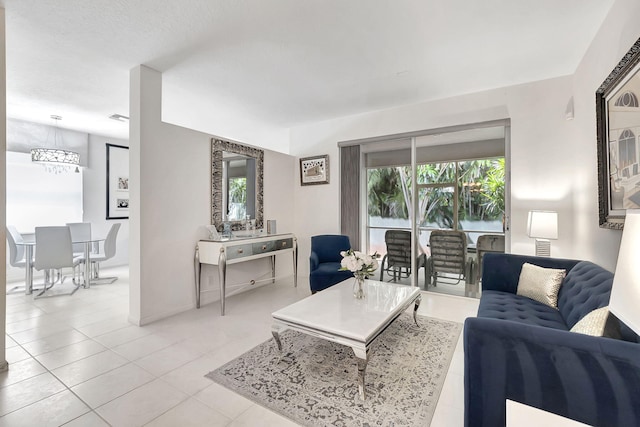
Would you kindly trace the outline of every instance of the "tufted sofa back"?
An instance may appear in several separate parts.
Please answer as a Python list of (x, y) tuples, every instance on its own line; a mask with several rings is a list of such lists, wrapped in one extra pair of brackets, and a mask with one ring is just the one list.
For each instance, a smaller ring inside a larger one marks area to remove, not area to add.
[[(581, 261), (568, 272), (558, 294), (558, 308), (568, 328), (572, 328), (582, 317), (594, 310), (608, 305), (613, 281), (613, 273), (589, 261)], [(640, 342), (640, 338), (629, 328), (620, 321), (620, 327), (623, 339), (629, 341)]]
[(558, 296), (558, 308), (569, 329), (573, 327), (580, 319), (589, 313), (594, 310), (608, 305), (613, 281), (613, 273), (589, 261), (582, 261), (577, 264), (568, 272), (560, 289)]

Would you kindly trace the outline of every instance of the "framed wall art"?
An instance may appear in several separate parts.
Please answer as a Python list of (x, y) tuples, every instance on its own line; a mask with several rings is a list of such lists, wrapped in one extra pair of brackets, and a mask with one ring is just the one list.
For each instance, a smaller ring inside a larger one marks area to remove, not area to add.
[(626, 54), (596, 92), (598, 193), (599, 209), (599, 224), (601, 228), (623, 229), (626, 210), (640, 208), (640, 38)]
[(129, 147), (106, 143), (106, 219), (108, 220), (129, 218)]
[(302, 158), (300, 160), (300, 171), (301, 185), (329, 184), (329, 159), (328, 155), (320, 155), (322, 156), (317, 156)]

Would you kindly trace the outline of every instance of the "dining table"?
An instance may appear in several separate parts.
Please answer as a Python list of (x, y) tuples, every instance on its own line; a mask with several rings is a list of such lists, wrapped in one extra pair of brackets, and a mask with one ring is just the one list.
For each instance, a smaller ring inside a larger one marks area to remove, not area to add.
[[(33, 290), (33, 280), (34, 250), (36, 247), (36, 241), (28, 241), (26, 242), (16, 242), (16, 245), (24, 247), (25, 259), (25, 294), (28, 295), (32, 294)], [(105, 241), (105, 238), (91, 238), (89, 239), (72, 239), (72, 244), (83, 244), (84, 250), (84, 260), (83, 280), (81, 284), (84, 288), (90, 288), (91, 284), (91, 262), (90, 258), (92, 245)]]

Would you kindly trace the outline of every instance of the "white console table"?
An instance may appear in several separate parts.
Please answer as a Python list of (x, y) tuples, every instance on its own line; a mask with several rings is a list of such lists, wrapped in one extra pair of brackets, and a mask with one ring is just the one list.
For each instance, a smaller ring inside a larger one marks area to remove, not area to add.
[(209, 264), (218, 266), (220, 289), (221, 315), (225, 315), (226, 279), (226, 265), (267, 257), (271, 257), (272, 282), (275, 282), (275, 256), (280, 254), (293, 253), (294, 286), (297, 286), (297, 241), (294, 234), (273, 234), (247, 237), (234, 237), (228, 240), (215, 241), (211, 240), (200, 240), (196, 245), (194, 261), (195, 267), (196, 306), (200, 309), (201, 291), (201, 264)]

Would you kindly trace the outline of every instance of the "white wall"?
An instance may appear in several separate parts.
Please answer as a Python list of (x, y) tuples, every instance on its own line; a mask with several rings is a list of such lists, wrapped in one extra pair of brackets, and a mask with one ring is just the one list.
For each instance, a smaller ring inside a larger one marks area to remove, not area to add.
[[(218, 135), (224, 135), (226, 139), (241, 141), (254, 141), (262, 148), (287, 153), (289, 145), (288, 129), (268, 123), (262, 118), (246, 115), (239, 117), (237, 112), (242, 110), (242, 106), (234, 105), (230, 108), (226, 108), (228, 102), (234, 102), (234, 100), (224, 100), (212, 108), (211, 104), (208, 99), (203, 98), (198, 87), (185, 87), (183, 82), (171, 84), (171, 77), (165, 75), (163, 88), (162, 113), (162, 121), (203, 132), (212, 132)], [(207, 127), (203, 129), (201, 123), (208, 123)], [(188, 110), (183, 107), (189, 105)]]
[[(618, 0), (614, 6), (574, 76), (570, 76), (390, 109), (301, 126), (291, 130), (291, 154), (300, 157), (319, 154), (330, 154), (331, 180), (330, 185), (295, 187), (295, 228), (301, 247), (301, 260), (309, 256), (310, 235), (339, 232), (339, 154), (337, 143), (342, 141), (507, 118), (511, 118), (511, 197), (512, 253), (534, 254), (534, 242), (526, 236), (526, 213), (533, 208), (559, 211), (559, 239), (552, 242), (552, 256), (591, 260), (611, 270), (615, 268), (620, 232), (600, 229), (598, 223), (596, 156), (595, 91), (640, 34), (640, 3), (630, 0)], [(566, 121), (564, 116), (567, 104), (572, 95), (575, 100), (575, 121)], [(300, 274), (308, 273), (308, 262), (302, 262)]]
[(106, 143), (126, 146), (130, 143), (126, 140), (111, 138), (90, 134), (88, 148), (88, 167), (83, 170), (83, 185), (84, 189), (83, 200), (83, 221), (92, 223), (92, 236), (97, 237), (106, 237), (113, 223), (120, 223), (121, 227), (118, 232), (116, 246), (116, 255), (111, 259), (101, 263), (101, 268), (124, 265), (128, 264), (129, 260), (128, 252), (129, 248), (129, 220), (106, 220)]
[[(194, 269), (193, 260), (196, 241), (207, 236), (205, 225), (210, 223), (211, 205), (210, 135), (162, 122), (161, 117), (162, 77), (160, 73), (145, 66), (139, 66), (131, 70), (130, 111), (130, 273), (130, 320), (140, 325), (195, 307)], [(295, 159), (288, 155), (266, 151), (264, 176), (265, 218), (278, 220), (278, 232), (292, 231), (293, 191), (293, 166)], [(266, 275), (269, 270), (268, 258), (229, 266), (227, 280), (230, 285)], [(203, 297), (203, 305), (218, 299), (216, 267), (206, 266), (203, 270), (203, 288), (210, 291)], [(278, 275), (292, 275), (291, 261), (278, 260)]]
[[(5, 172), (6, 142), (6, 41), (5, 18), (5, 10), (0, 7), (0, 170), (2, 171), (0, 179), (0, 221), (6, 224), (6, 176)], [(1, 291), (0, 300), (0, 315), (3, 320), (0, 323), (0, 371), (5, 371), (8, 367), (5, 348), (6, 338), (5, 334), (6, 328), (6, 293)], [(0, 259), (6, 259), (6, 253), (3, 245), (0, 245)], [(6, 240), (6, 228), (3, 227), (0, 234), (5, 242)], [(6, 273), (6, 267), (0, 266), (0, 274), (4, 277)]]
[[(573, 91), (575, 102), (575, 133), (573, 141), (574, 149), (578, 151), (588, 148), (581, 158), (585, 165), (595, 165), (597, 161), (596, 148), (596, 129), (595, 92), (618, 63), (640, 36), (640, 3), (636, 0), (616, 0), (607, 17), (574, 74)], [(594, 254), (593, 259), (610, 270), (614, 270), (622, 232), (592, 227), (598, 222), (597, 199), (597, 181), (595, 166), (579, 168), (579, 181), (585, 189), (575, 195), (576, 203), (586, 208), (575, 212), (572, 220), (576, 223), (575, 228), (580, 231), (588, 228), (589, 232), (579, 236), (575, 244), (581, 247), (591, 248)], [(582, 193), (592, 197), (583, 200)]]

